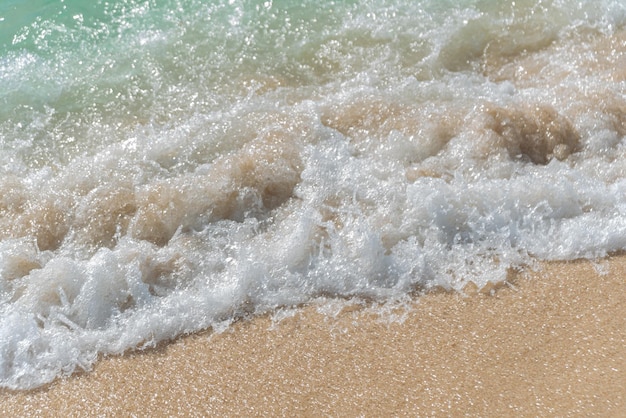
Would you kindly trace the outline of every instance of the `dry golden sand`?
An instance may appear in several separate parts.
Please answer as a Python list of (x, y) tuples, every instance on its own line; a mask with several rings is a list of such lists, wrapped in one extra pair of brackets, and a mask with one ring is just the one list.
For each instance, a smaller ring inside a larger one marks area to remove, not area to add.
[(152, 351), (101, 360), (93, 372), (63, 379), (32, 393), (0, 393), (0, 416), (299, 416), (572, 416), (626, 416), (626, 256), (618, 256), (597, 266), (587, 261), (544, 264), (541, 272), (515, 280), (514, 287), (501, 288), (493, 295), (476, 294), (466, 297), (456, 294), (438, 293), (419, 298), (403, 323), (388, 323), (368, 309), (346, 309), (335, 318), (319, 314), (316, 307), (309, 307), (273, 327), (269, 317), (236, 324), (228, 331), (213, 336), (208, 333), (187, 337)]

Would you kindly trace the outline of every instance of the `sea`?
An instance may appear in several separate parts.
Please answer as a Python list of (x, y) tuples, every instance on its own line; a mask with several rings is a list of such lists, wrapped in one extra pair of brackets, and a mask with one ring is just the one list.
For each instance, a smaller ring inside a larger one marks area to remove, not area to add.
[(467, 285), (487, 289), (544, 260), (598, 259), (626, 249), (626, 0), (0, 0), (0, 388), (23, 390), (35, 388), (76, 371), (89, 370), (100, 357), (153, 346), (204, 329), (224, 330), (234, 321), (326, 300), (389, 304), (436, 289), (463, 292)]

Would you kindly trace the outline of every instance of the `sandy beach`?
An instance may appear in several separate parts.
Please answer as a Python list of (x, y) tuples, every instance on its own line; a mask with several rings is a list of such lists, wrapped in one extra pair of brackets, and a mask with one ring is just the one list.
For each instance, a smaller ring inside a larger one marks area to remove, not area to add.
[[(626, 0), (490, 1), (391, 0), (387, 1), (205, 1), (201, 0), (125, 1), (0, 1), (0, 378), (0, 418), (25, 417), (626, 417)], [(608, 255), (600, 260), (546, 261)]]
[(328, 315), (339, 305), (309, 306), (278, 322), (268, 316), (240, 322), (221, 334), (207, 332), (182, 338), (153, 350), (102, 359), (93, 371), (58, 380), (49, 386), (31, 392), (1, 393), (0, 412), (2, 416), (427, 416), (623, 416), (626, 412), (626, 255), (599, 262), (578, 261), (541, 264), (540, 271), (514, 277), (510, 286), (503, 286), (491, 294), (479, 293), (464, 295), (441, 292), (415, 298), (409, 310), (399, 309), (382, 316), (370, 308), (348, 307), (336, 315)]

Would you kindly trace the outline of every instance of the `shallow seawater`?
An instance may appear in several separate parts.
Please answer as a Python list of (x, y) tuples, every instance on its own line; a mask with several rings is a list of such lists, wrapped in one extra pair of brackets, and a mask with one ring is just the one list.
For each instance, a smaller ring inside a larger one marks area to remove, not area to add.
[(225, 1), (173, 0), (92, 2), (43, 0), (27, 2), (1, 0), (0, 5), (0, 388), (31, 389), (80, 368), (88, 370), (100, 354), (119, 353), (231, 321), (245, 314), (259, 314), (325, 297), (396, 301), (413, 291), (440, 288), (462, 290), (470, 281), (479, 287), (504, 281), (509, 273), (540, 260), (594, 258), (626, 249), (626, 1), (438, 1), (434, 0), (320, 1)]

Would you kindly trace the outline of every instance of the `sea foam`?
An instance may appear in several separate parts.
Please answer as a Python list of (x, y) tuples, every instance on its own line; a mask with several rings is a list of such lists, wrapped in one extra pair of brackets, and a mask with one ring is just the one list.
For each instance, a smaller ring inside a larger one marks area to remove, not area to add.
[(283, 2), (180, 1), (99, 3), (86, 9), (76, 1), (32, 21), (25, 9), (15, 33), (0, 32), (5, 50), (0, 57), (0, 271), (0, 387), (30, 389), (80, 368), (88, 370), (101, 354), (118, 354), (211, 327), (218, 329), (238, 318), (294, 307), (321, 298), (358, 298), (377, 301), (405, 300), (408, 293), (439, 288), (461, 291), (470, 283), (481, 288), (506, 281), (511, 273), (537, 261), (600, 257), (626, 248), (626, 188), (624, 67), (626, 6), (619, 2), (520, 1), (513, 3), (478, 1)]

